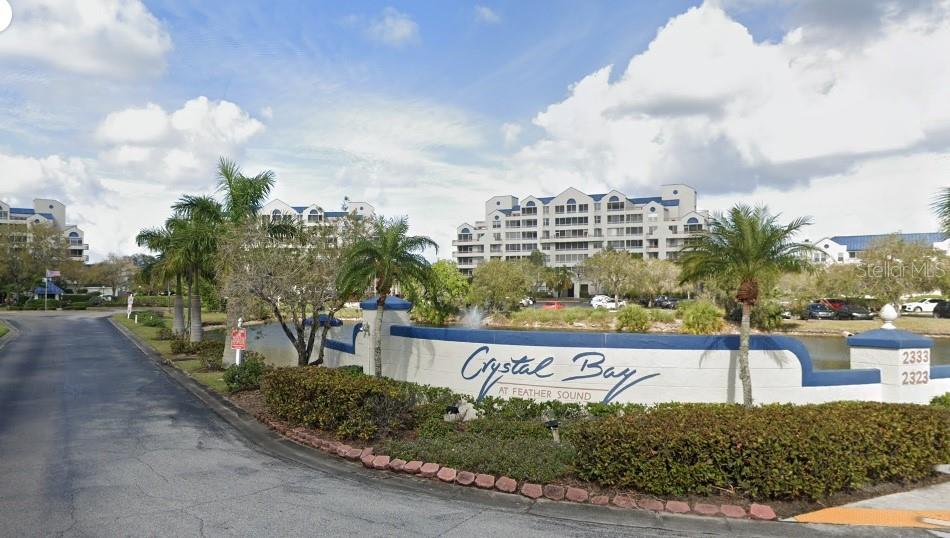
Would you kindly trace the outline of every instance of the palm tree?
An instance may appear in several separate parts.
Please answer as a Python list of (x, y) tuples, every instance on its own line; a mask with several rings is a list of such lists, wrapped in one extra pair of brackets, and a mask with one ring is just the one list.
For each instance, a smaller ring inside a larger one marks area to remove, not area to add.
[(438, 246), (429, 236), (408, 236), (408, 224), (405, 218), (391, 220), (378, 219), (373, 224), (371, 237), (359, 240), (353, 246), (345, 258), (342, 285), (346, 289), (365, 289), (375, 284), (377, 296), (377, 311), (373, 333), (374, 343), (374, 370), (377, 377), (382, 377), (381, 334), (382, 320), (387, 296), (394, 285), (412, 283), (426, 283), (430, 273), (430, 264), (421, 254), (428, 246), (438, 250)]
[(940, 222), (943, 233), (950, 235), (950, 187), (947, 187), (940, 190), (935, 196), (931, 204), (931, 207), (937, 216)]
[(190, 321), (189, 338), (191, 342), (200, 342), (203, 336), (201, 306), (199, 287), (201, 280), (213, 276), (213, 265), (218, 239), (221, 233), (221, 206), (213, 199), (206, 196), (184, 196), (173, 207), (177, 218), (171, 220), (173, 248), (180, 253), (188, 280)]
[[(273, 172), (268, 170), (251, 177), (244, 176), (235, 162), (223, 157), (219, 160), (217, 172), (218, 180), (217, 192), (221, 194), (222, 202), (210, 196), (184, 196), (173, 207), (177, 216), (189, 221), (185, 252), (190, 253), (191, 277), (195, 282), (203, 276), (212, 276), (214, 264), (214, 254), (217, 250), (218, 241), (226, 227), (238, 226), (255, 217), (269, 195), (275, 181)], [(191, 302), (192, 341), (197, 333), (200, 341), (201, 306), (199, 294), (193, 292)], [(230, 331), (225, 331), (226, 339), (223, 359), (228, 363), (233, 362), (230, 346)], [(227, 309), (229, 327), (236, 326), (239, 313), (230, 305)], [(282, 231), (284, 227), (274, 226), (275, 233)]]
[(679, 258), (682, 269), (680, 283), (697, 282), (708, 279), (721, 279), (738, 288), (735, 297), (741, 305), (742, 311), (740, 331), (739, 374), (743, 390), (743, 402), (748, 408), (753, 405), (749, 361), (750, 310), (758, 299), (760, 283), (775, 278), (784, 273), (801, 271), (811, 269), (806, 254), (815, 249), (812, 245), (793, 241), (795, 235), (812, 221), (808, 217), (798, 218), (785, 225), (778, 224), (776, 216), (770, 215), (765, 206), (753, 207), (739, 203), (725, 214), (714, 217), (705, 231), (699, 232), (689, 239)]
[(172, 278), (175, 278), (175, 296), (173, 305), (173, 324), (172, 331), (174, 335), (178, 336), (184, 333), (184, 314), (182, 298), (182, 276), (185, 272), (183, 259), (179, 252), (173, 250), (172, 229), (176, 225), (167, 223), (163, 228), (150, 228), (141, 230), (136, 237), (137, 246), (143, 246), (157, 254), (156, 264), (150, 269), (155, 278), (165, 283)]
[(571, 270), (566, 267), (557, 267), (549, 269), (546, 273), (544, 280), (547, 287), (556, 291), (556, 295), (559, 300), (562, 291), (573, 285), (572, 274)]

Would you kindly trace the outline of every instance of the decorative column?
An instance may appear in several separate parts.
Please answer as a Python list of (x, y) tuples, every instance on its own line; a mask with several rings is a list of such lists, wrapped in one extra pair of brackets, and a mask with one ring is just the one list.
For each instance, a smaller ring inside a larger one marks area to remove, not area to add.
[(887, 402), (922, 403), (929, 401), (929, 392), (920, 390), (921, 386), (929, 384), (933, 340), (928, 337), (897, 329), (892, 323), (899, 315), (892, 305), (888, 304), (882, 308), (880, 315), (884, 323), (881, 328), (857, 334), (848, 338), (850, 349), (850, 365), (851, 369), (876, 368), (881, 372), (882, 393), (881, 400)]

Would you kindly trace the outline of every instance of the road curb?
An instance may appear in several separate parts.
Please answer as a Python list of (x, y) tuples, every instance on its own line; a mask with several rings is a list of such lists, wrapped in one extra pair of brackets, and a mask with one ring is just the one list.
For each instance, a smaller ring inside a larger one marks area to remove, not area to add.
[[(420, 478), (406, 473), (379, 472), (370, 466), (354, 465), (347, 459), (327, 454), (284, 436), (219, 394), (208, 389), (182, 371), (169, 364), (161, 355), (110, 316), (108, 321), (163, 372), (176, 381), (236, 430), (237, 435), (253, 449), (280, 460), (324, 472), (371, 487), (378, 487), (385, 482), (386, 487), (407, 492), (434, 496), (504, 512), (527, 514), (543, 518), (623, 527), (630, 529), (661, 529), (679, 533), (718, 534), (733, 536), (784, 537), (827, 535), (842, 536), (841, 526), (809, 525), (786, 521), (759, 521), (751, 519), (733, 519), (627, 509), (600, 505), (551, 501), (544, 498), (533, 500), (523, 496), (472, 487), (462, 487), (435, 479)], [(866, 536), (920, 536), (916, 534), (894, 533), (903, 529), (882, 529), (879, 535), (873, 527), (863, 527)]]
[(0, 352), (11, 341), (18, 337), (20, 333), (19, 329), (7, 318), (0, 318), (4, 325), (9, 329), (7, 333), (0, 338)]

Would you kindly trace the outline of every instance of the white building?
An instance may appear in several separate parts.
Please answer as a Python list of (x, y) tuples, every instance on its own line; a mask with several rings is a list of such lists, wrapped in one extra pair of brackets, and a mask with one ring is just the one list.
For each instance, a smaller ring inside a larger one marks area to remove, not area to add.
[(314, 204), (306, 206), (292, 206), (278, 199), (273, 199), (262, 207), (259, 214), (263, 216), (268, 216), (273, 219), (278, 219), (290, 217), (306, 224), (317, 224), (327, 222), (333, 222), (345, 216), (349, 213), (364, 217), (371, 218), (375, 216), (375, 208), (370, 203), (355, 201), (348, 202), (348, 211), (324, 211), (321, 206)]
[[(489, 260), (509, 260), (527, 257), (534, 251), (543, 252), (547, 266), (561, 266), (573, 268), (594, 254), (606, 248), (628, 251), (645, 258), (674, 259), (691, 233), (703, 230), (709, 218), (708, 212), (696, 209), (696, 190), (685, 184), (662, 185), (659, 197), (630, 197), (616, 190), (600, 194), (587, 194), (571, 187), (556, 196), (548, 197), (528, 196), (520, 200), (513, 196), (495, 196), (485, 203), (484, 220), (462, 223), (457, 227), (453, 255), (463, 273), (471, 275), (475, 268)], [(575, 297), (588, 293), (587, 284), (581, 278), (575, 285)]]
[(811, 254), (812, 261), (829, 265), (839, 263), (858, 263), (861, 259), (861, 254), (876, 243), (889, 238), (894, 237), (906, 242), (928, 246), (946, 253), (950, 253), (950, 239), (944, 233), (896, 233), (894, 234), (858, 235), (848, 236), (835, 236), (823, 238), (813, 243), (818, 250)]
[(84, 232), (76, 226), (66, 223), (65, 205), (56, 200), (39, 198), (33, 200), (33, 208), (27, 208), (13, 207), (0, 200), (0, 224), (25, 224), (28, 228), (37, 225), (45, 224), (52, 225), (59, 229), (67, 239), (69, 243), (68, 250), (69, 257), (74, 260), (84, 262), (88, 261), (89, 244), (85, 243)]

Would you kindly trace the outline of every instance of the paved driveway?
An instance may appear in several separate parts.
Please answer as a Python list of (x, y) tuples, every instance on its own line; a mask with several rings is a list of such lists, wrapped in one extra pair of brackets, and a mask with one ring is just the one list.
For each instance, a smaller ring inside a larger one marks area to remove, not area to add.
[[(660, 518), (646, 513), (548, 503), (530, 503), (519, 497), (504, 496), (368, 471), (294, 446), (261, 432), (257, 440), (241, 434), (165, 373), (111, 325), (101, 313), (6, 314), (20, 334), (0, 349), (0, 536), (341, 536), (586, 536), (815, 535), (817, 527), (681, 518)], [(826, 534), (851, 534), (846, 528), (837, 527)]]

